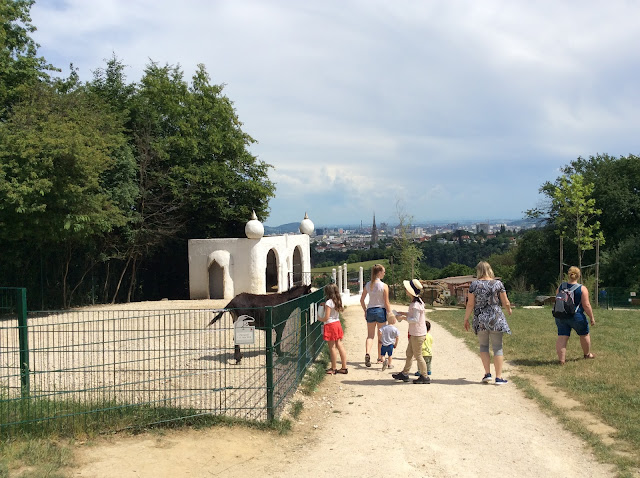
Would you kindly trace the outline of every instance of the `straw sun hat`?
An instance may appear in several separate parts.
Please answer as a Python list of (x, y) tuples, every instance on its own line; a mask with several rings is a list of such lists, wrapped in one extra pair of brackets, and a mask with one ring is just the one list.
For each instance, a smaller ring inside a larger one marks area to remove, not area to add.
[(422, 291), (423, 287), (420, 281), (416, 279), (409, 280), (403, 280), (403, 284), (408, 294), (414, 297), (418, 296)]

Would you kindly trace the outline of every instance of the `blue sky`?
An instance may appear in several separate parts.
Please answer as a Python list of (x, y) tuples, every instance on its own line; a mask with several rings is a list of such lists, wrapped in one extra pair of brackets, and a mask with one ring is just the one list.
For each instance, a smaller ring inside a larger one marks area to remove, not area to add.
[(370, 223), (374, 211), (378, 222), (396, 223), (399, 214), (413, 218), (414, 222), (473, 219), (520, 218), (540, 201), (539, 185), (558, 176), (559, 168), (575, 158), (604, 153), (616, 156), (640, 153), (640, 2), (587, 0), (579, 1), (335, 0), (311, 1), (269, 0), (126, 0), (39, 0), (31, 9), (40, 54), (67, 74), (72, 62), (85, 81), (114, 54), (125, 64), (128, 81), (137, 83), (149, 61), (181, 66), (187, 79), (202, 62), (215, 83), (224, 85), (246, 132), (258, 141), (250, 151), (274, 167), (269, 176), (278, 185), (269, 218), (259, 218), (271, 226), (300, 221), (306, 212), (316, 225)]

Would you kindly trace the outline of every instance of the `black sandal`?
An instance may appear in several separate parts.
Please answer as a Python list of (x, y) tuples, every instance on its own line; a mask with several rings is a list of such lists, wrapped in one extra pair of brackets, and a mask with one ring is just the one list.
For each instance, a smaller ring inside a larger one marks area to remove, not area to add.
[(365, 366), (367, 367), (371, 367), (371, 363), (370, 356), (371, 355), (367, 354), (365, 356)]
[(334, 375), (336, 374), (336, 370), (330, 368), (326, 370), (326, 374), (330, 375)]
[(336, 369), (335, 373), (340, 374), (346, 374), (348, 373), (348, 369), (346, 368)]

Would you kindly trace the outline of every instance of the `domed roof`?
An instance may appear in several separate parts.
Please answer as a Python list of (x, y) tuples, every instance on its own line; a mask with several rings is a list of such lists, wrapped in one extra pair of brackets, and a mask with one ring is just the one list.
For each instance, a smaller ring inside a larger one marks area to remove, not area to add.
[(254, 210), (252, 213), (251, 219), (246, 224), (245, 229), (245, 233), (248, 239), (261, 239), (264, 235), (264, 227), (257, 217)]
[(300, 232), (303, 234), (311, 235), (313, 232), (315, 228), (314, 224), (308, 217), (307, 213), (305, 211), (305, 215), (304, 218), (301, 222), (299, 228)]

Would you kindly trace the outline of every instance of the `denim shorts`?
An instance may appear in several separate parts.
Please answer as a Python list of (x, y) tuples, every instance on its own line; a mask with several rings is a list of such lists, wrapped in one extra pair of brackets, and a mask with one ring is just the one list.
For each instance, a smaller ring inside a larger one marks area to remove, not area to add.
[(558, 332), (558, 336), (570, 336), (572, 328), (579, 336), (584, 336), (589, 334), (589, 324), (586, 317), (580, 313), (576, 313), (573, 318), (561, 319), (556, 318), (555, 321), (557, 326)]
[(394, 344), (389, 344), (391, 345), (382, 345), (381, 348), (381, 356), (383, 357), (386, 355), (390, 357), (392, 356), (394, 348)]
[(385, 323), (387, 320), (386, 316), (387, 314), (386, 308), (378, 307), (373, 308), (367, 308), (366, 321), (369, 323), (374, 323), (376, 322), (381, 323)]

